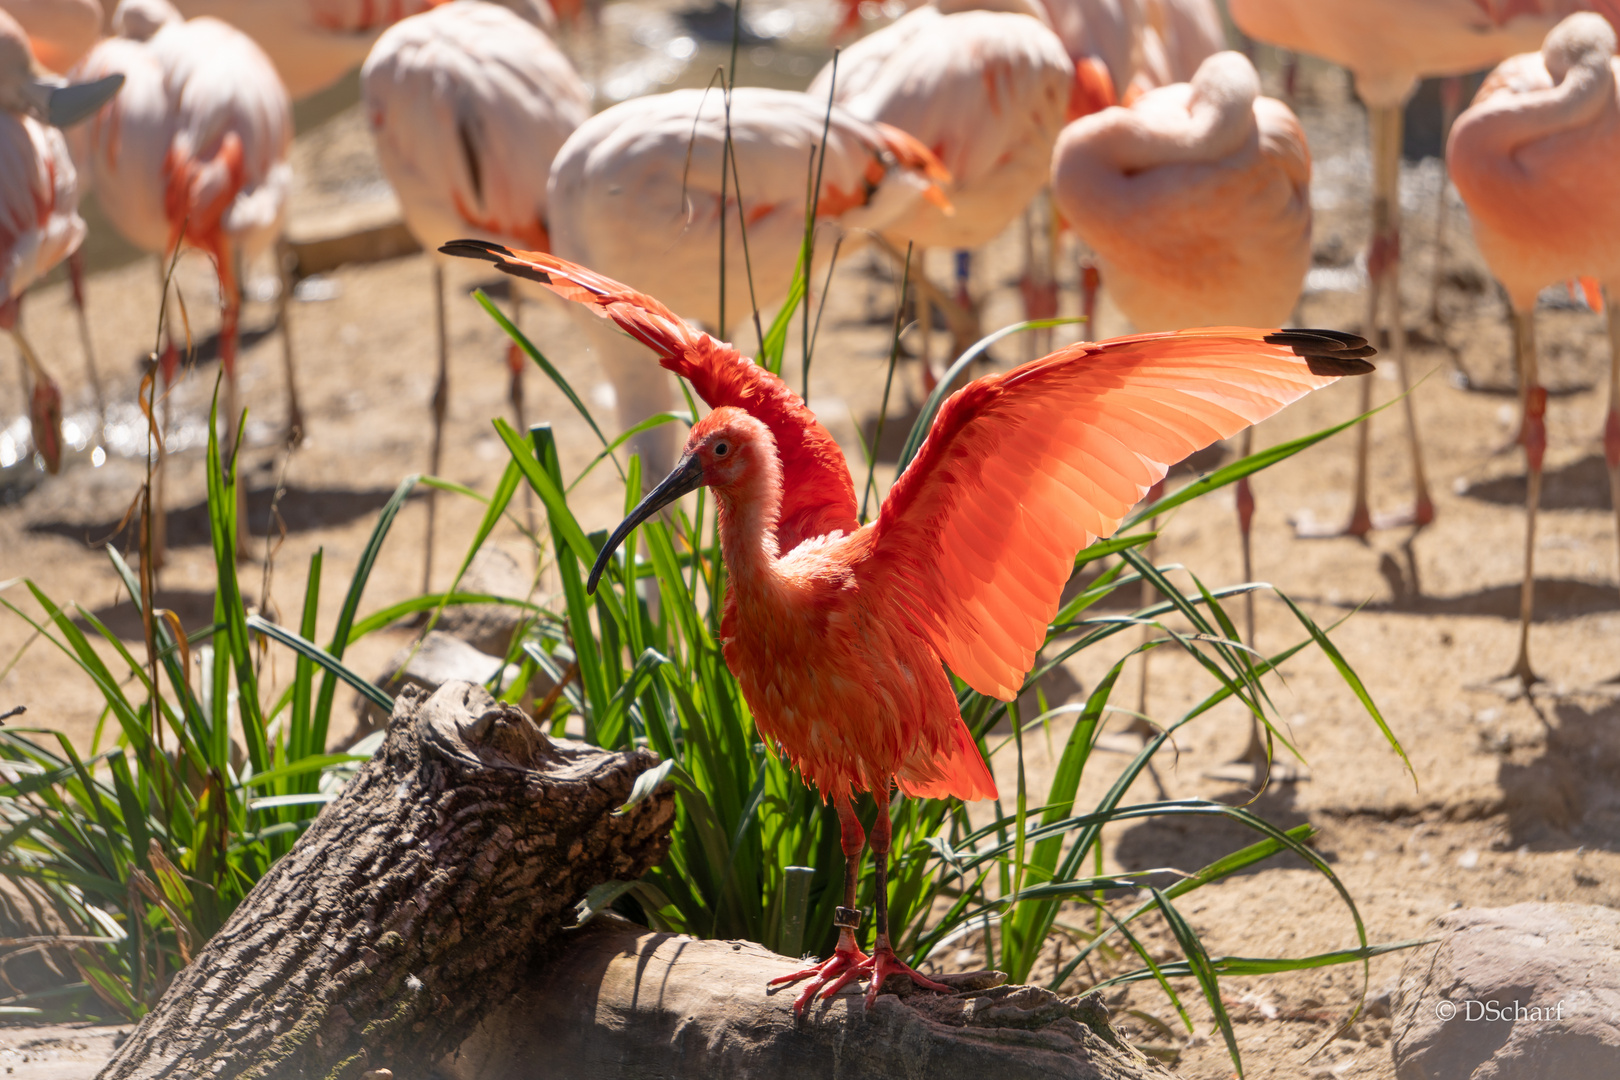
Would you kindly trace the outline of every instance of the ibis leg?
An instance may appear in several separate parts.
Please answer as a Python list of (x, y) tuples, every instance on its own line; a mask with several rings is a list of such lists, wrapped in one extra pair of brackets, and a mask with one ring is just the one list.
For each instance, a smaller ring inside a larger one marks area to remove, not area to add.
[(866, 836), (846, 792), (834, 798), (841, 825), (841, 847), (846, 859), (845, 904), (836, 910), (834, 922), (839, 929), (839, 939), (832, 957), (826, 961), (769, 981), (769, 986), (784, 985), (806, 979), (810, 980), (795, 999), (794, 1012), (799, 1015), (819, 991), (823, 997), (830, 996), (860, 977), (867, 969), (871, 959), (859, 948), (855, 935), (860, 923), (860, 911), (855, 907), (861, 858), (866, 844)]
[(1516, 676), (1526, 688), (1539, 680), (1530, 663), (1528, 643), (1534, 600), (1534, 566), (1535, 528), (1542, 481), (1542, 471), (1546, 442), (1545, 416), (1547, 397), (1545, 389), (1539, 385), (1532, 306), (1529, 310), (1514, 312), (1522, 414), (1521, 437), (1527, 463), (1526, 532), (1524, 567), (1520, 605), (1521, 629), (1518, 657), (1510, 674)]
[(908, 977), (919, 987), (946, 993), (954, 992), (951, 988), (923, 976), (896, 956), (889, 938), (887, 895), (887, 870), (892, 828), (889, 814), (888, 799), (886, 790), (877, 799), (879, 810), (870, 838), (874, 858), (876, 938), (870, 964), (869, 985), (865, 998), (866, 1008), (872, 1008), (884, 982), (891, 975), (900, 974)]

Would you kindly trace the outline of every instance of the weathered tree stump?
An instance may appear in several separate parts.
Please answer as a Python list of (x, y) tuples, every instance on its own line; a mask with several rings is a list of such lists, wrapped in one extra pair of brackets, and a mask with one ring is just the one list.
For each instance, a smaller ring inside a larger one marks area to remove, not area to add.
[(670, 795), (654, 795), (623, 816), (612, 815), (655, 759), (650, 753), (617, 754), (550, 740), (522, 711), (495, 703), (481, 687), (458, 682), (430, 696), (409, 689), (399, 696), (384, 746), (252, 892), (191, 965), (185, 968), (100, 1075), (105, 1080), (319, 1077), (348, 1080), (385, 1068), (400, 1080), (428, 1075), (433, 1062), (456, 1047), (484, 1015), (518, 988), (538, 948), (571, 918), (571, 909), (591, 887), (609, 879), (636, 877), (665, 853), (674, 809)]
[(455, 1054), (440, 1063), (440, 1073), (455, 1080), (819, 1080), (831, 1077), (926, 1077), (933, 1080), (1163, 1080), (1173, 1075), (1123, 1042), (1108, 1025), (1107, 1010), (1096, 997), (1065, 999), (1035, 987), (1000, 987), (948, 997), (914, 990), (903, 998), (885, 992), (864, 1015), (860, 987), (809, 1008), (799, 1021), (791, 1010), (797, 987), (767, 993), (766, 981), (802, 965), (751, 943), (700, 940), (652, 931), (603, 915), (585, 927), (557, 936), (523, 986), (500, 1008), (491, 1012)]

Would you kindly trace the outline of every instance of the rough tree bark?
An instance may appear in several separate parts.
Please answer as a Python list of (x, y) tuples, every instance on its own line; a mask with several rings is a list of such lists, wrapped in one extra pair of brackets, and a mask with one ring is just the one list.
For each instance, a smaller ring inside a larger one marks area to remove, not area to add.
[(434, 1060), (454, 1049), (486, 1012), (516, 989), (537, 949), (570, 918), (573, 905), (596, 883), (638, 875), (664, 855), (674, 808), (670, 795), (653, 796), (622, 817), (611, 814), (656, 759), (649, 753), (616, 754), (551, 740), (521, 711), (495, 703), (479, 686), (452, 682), (429, 697), (410, 688), (399, 696), (384, 746), (252, 892), (99, 1074), (103, 1080), (320, 1077), (353, 1080), (374, 1069), (402, 1079), (427, 1075)]
[(765, 981), (802, 965), (747, 942), (704, 941), (653, 931), (606, 916), (555, 938), (520, 990), (484, 1020), (456, 1053), (440, 1063), (440, 1074), (452, 1080), (822, 1080), (829, 1078), (925, 1077), (929, 1080), (1168, 1080), (1174, 1075), (1130, 1047), (1109, 1027), (1107, 1010), (1096, 996), (1065, 999), (1033, 986), (1000, 986), (947, 997), (913, 990), (907, 979), (893, 979), (905, 997), (884, 993), (864, 1015), (860, 986), (811, 1008), (796, 1022), (791, 1009), (797, 987), (768, 993)]

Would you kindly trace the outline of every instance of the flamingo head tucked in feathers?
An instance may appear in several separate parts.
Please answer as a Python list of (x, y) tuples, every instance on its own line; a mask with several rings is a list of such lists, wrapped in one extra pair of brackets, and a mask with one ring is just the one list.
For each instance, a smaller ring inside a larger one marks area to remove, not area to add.
[(775, 516), (781, 512), (782, 472), (776, 441), (767, 425), (740, 408), (726, 406), (715, 409), (693, 427), (682, 454), (673, 471), (644, 497), (612, 534), (600, 552), (587, 582), (587, 590), (593, 592), (611, 557), (632, 530), (681, 497), (702, 487), (714, 488), (721, 501), (722, 514), (734, 520), (741, 514), (756, 518), (743, 531), (774, 548)]
[(109, 24), (115, 36), (137, 41), (148, 41), (167, 25), (183, 22), (183, 15), (167, 0), (121, 0), (113, 14)]

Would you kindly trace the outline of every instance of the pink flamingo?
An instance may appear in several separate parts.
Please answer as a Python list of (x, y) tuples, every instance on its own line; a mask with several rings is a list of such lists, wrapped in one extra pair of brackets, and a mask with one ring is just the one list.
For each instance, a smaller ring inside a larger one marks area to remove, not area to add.
[[(83, 74), (119, 73), (127, 77), (127, 92), (103, 109), (74, 141), (76, 156), (116, 228), (136, 246), (165, 255), (184, 245), (210, 256), (218, 273), (222, 310), (219, 350), (225, 378), (226, 447), (235, 445), (238, 419), (237, 362), (241, 267), (272, 249), (282, 230), (291, 175), (287, 158), (291, 135), (290, 102), (268, 58), (245, 34), (214, 18), (183, 19), (167, 0), (122, 0), (114, 16), (114, 30), (121, 36), (102, 42), (79, 66)], [(289, 439), (301, 438), (303, 424), (295, 387), (283, 289), (283, 329)], [(178, 354), (171, 340), (162, 362), (166, 382), (174, 378)], [(162, 564), (161, 513), (155, 515), (160, 540), (154, 557)]]
[[(1092, 82), (1076, 79), (1076, 70), (1038, 5), (1021, 12), (979, 10), (976, 0), (921, 7), (853, 44), (838, 60), (821, 71), (806, 92), (820, 101), (832, 97), (856, 116), (893, 125), (915, 137), (938, 157), (953, 178), (946, 188), (950, 210), (922, 200), (885, 228), (886, 235), (916, 244), (915, 264), (924, 268), (928, 248), (956, 248), (957, 349), (979, 337), (968, 294), (969, 251), (990, 242), (1027, 207), (1046, 184), (1053, 145), (1065, 119), (1091, 109)], [(932, 386), (928, 357), (933, 290), (919, 279), (918, 303), (925, 379)]]
[[(363, 63), (381, 33), (393, 24), (443, 4), (448, 0), (178, 0), (177, 7), (187, 17), (209, 16), (228, 22), (250, 36), (270, 57), (294, 101), (327, 88)], [(504, 0), (504, 4), (528, 16), (555, 21), (544, 0)]]
[[(1047, 631), (1078, 549), (1111, 532), (1169, 464), (1338, 378), (1371, 370), (1364, 341), (1328, 332), (1218, 328), (1076, 344), (1013, 370), (976, 380), (944, 403), (918, 455), (887, 496), (874, 522), (860, 524), (851, 474), (830, 436), (781, 380), (751, 364), (734, 349), (690, 328), (658, 301), (561, 259), (457, 241), (449, 252), (486, 259), (578, 302), (654, 348), (673, 367), (745, 369), (755, 388), (740, 407), (723, 404), (694, 426), (678, 464), (611, 534), (588, 578), (592, 591), (630, 531), (684, 494), (705, 486), (715, 490), (728, 583), (721, 631), (727, 665), (737, 677), (759, 729), (838, 808), (846, 866), (845, 903), (834, 920), (841, 930), (834, 957), (773, 982), (807, 981), (794, 1010), (865, 977), (869, 1008), (891, 974), (942, 991), (895, 956), (887, 926), (887, 868), (892, 788), (914, 798), (991, 799), (996, 784), (961, 717), (945, 665), (975, 689), (1006, 701), (1016, 696)], [(870, 791), (880, 808), (870, 838), (876, 869), (876, 942), (871, 956), (857, 946), (856, 884), (866, 836), (850, 802), (856, 792)], [(823, 531), (788, 548), (782, 544), (785, 505), (818, 512)]]
[[(55, 39), (61, 28), (53, 24), (46, 4), (20, 5), (31, 18), (32, 37), (6, 7), (0, 7), (0, 327), (12, 336), (28, 378), (32, 438), (50, 474), (59, 471), (62, 452), (62, 399), (60, 389), (25, 337), (19, 324), (21, 295), (33, 283), (77, 250), (87, 229), (77, 210), (79, 194), (77, 175), (63, 135), (54, 125), (68, 126), (86, 117), (117, 91), (122, 79), (109, 79), (88, 85), (69, 84), (37, 72), (32, 48)], [(92, 380), (101, 396), (92, 358), (87, 357)], [(53, 54), (65, 57), (71, 46)]]
[[(1373, 519), (1368, 498), (1366, 474), (1371, 432), (1367, 423), (1358, 426), (1354, 506), (1344, 528), (1324, 530), (1300, 521), (1297, 531), (1305, 536), (1365, 535), (1375, 528), (1409, 524), (1421, 527), (1433, 520), (1434, 510), (1427, 483), (1412, 400), (1399, 295), (1400, 247), (1398, 181), (1404, 103), (1421, 77), (1463, 74), (1493, 65), (1509, 55), (1535, 48), (1561, 15), (1579, 7), (1614, 4), (1614, 0), (1230, 0), (1230, 12), (1239, 29), (1255, 39), (1324, 58), (1351, 69), (1358, 94), (1367, 105), (1374, 166), (1372, 233), (1367, 259), (1369, 282), (1364, 332), (1374, 335), (1382, 308), (1390, 336), (1390, 350), (1400, 370), (1413, 478), (1414, 504), (1408, 512)], [(1362, 412), (1371, 407), (1371, 381), (1362, 384)]]
[[(1520, 436), (1528, 464), (1526, 540), (1518, 657), (1511, 671), (1527, 686), (1538, 679), (1529, 658), (1529, 630), (1533, 612), (1535, 529), (1546, 440), (1546, 391), (1539, 383), (1533, 314), (1539, 290), (1550, 283), (1576, 277), (1594, 278), (1614, 292), (1620, 285), (1620, 114), (1620, 69), (1614, 28), (1599, 15), (1584, 13), (1567, 17), (1548, 36), (1539, 52), (1512, 57), (1492, 72), (1470, 107), (1455, 122), (1447, 149), (1448, 168), (1472, 218), (1479, 248), (1512, 301), (1522, 416)], [(1611, 301), (1607, 308), (1612, 351), (1610, 402), (1603, 440), (1614, 505), (1620, 514), (1620, 313)]]
[[(1060, 212), (1098, 257), (1103, 277), (1120, 308), (1139, 330), (1168, 330), (1207, 325), (1278, 325), (1288, 319), (1311, 261), (1310, 154), (1298, 120), (1283, 102), (1261, 96), (1258, 75), (1243, 54), (1227, 51), (1204, 60), (1190, 81), (1147, 91), (1128, 108), (1114, 107), (1073, 123), (1060, 135), (1053, 163), (1053, 192)], [(1255, 501), (1246, 478), (1237, 488), (1244, 580), (1253, 580), (1250, 530)], [(1263, 766), (1267, 752), (1254, 723), (1244, 761)], [(1254, 644), (1253, 592), (1245, 595), (1247, 640)], [(1241, 454), (1252, 450), (1252, 429), (1244, 429)]]
[[(381, 36), (362, 70), (364, 97), (383, 168), (401, 201), (407, 226), (429, 251), (472, 230), (483, 237), (540, 251), (549, 251), (547, 187), (552, 161), (565, 139), (590, 115), (590, 91), (544, 30), (502, 7), (479, 0), (460, 0), (399, 22)], [(439, 349), (438, 376), (432, 404), (434, 428), (429, 472), (439, 474), (449, 385), (442, 260), (435, 259), (433, 273)], [(508, 351), (511, 402), (520, 428), (524, 426), (522, 378), (527, 361), (514, 344)], [(431, 568), (436, 494), (429, 489), (425, 579)]]
[(1141, 91), (1172, 84), (1190, 82), (1201, 64), (1212, 55), (1227, 48), (1219, 11), (1212, 0), (1141, 0), (1144, 19), (1141, 31), (1141, 62), (1132, 84)]
[[(554, 160), (548, 192), (552, 252), (659, 295), (676, 311), (716, 329), (774, 306), (788, 293), (804, 235), (808, 170), (814, 167), (828, 117), (828, 103), (804, 93), (746, 87), (732, 91), (729, 123), (739, 189), (727, 173), (723, 206), (721, 168), (728, 121), (721, 93), (686, 90), (628, 100), (591, 117), (570, 136)], [(923, 198), (946, 202), (937, 185), (949, 176), (918, 140), (896, 128), (859, 119), (837, 105), (831, 111), (817, 217), (847, 229), (883, 230)], [(666, 375), (648, 365), (644, 349), (617, 333), (602, 333), (593, 338), (599, 360), (614, 387), (620, 421), (626, 428), (675, 406), (673, 389)], [(666, 428), (638, 434), (634, 444), (654, 472), (668, 467), (675, 455)], [(726, 239), (724, 293), (718, 284), (720, 236)], [(822, 241), (816, 249), (825, 254), (833, 245)], [(746, 253), (739, 219), (746, 223)]]

